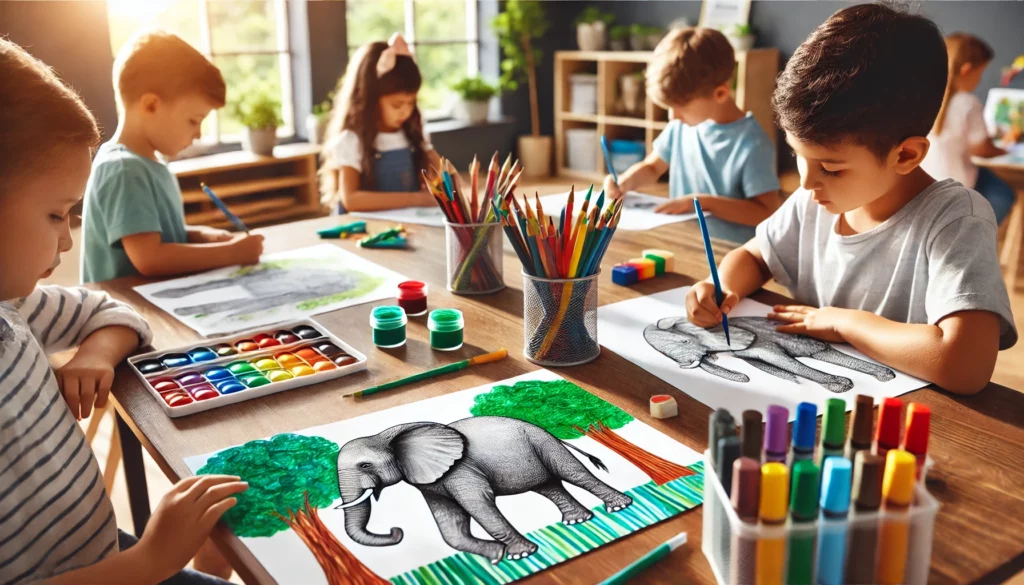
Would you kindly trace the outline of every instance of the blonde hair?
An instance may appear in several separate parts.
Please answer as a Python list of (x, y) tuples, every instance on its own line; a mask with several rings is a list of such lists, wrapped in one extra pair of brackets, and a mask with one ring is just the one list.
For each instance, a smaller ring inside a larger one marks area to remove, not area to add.
[(95, 119), (77, 94), (63, 83), (51, 69), (16, 44), (0, 38), (0, 101), (0, 193), (6, 190), (15, 178), (37, 171), (45, 165), (53, 148), (60, 146), (76, 146), (92, 149), (98, 145), (100, 136)]
[(147, 93), (153, 93), (165, 99), (172, 99), (189, 92), (197, 92), (205, 97), (217, 108), (222, 107), (226, 100), (226, 85), (219, 69), (198, 51), (176, 35), (162, 31), (142, 31), (132, 36), (119, 50), (113, 66), (113, 80), (119, 108), (133, 103)]
[(949, 65), (948, 70), (948, 78), (942, 102), (933, 127), (933, 133), (937, 135), (941, 133), (948, 104), (952, 96), (957, 90), (956, 85), (960, 76), (960, 71), (965, 63), (973, 67), (982, 66), (990, 62), (994, 56), (992, 48), (982, 40), (967, 33), (957, 32), (946, 36), (945, 41)]
[(691, 100), (708, 94), (715, 88), (729, 81), (735, 69), (735, 54), (732, 46), (721, 32), (708, 28), (683, 28), (669, 33), (655, 48), (653, 58), (646, 70), (646, 90), (652, 100), (663, 107), (684, 104)]

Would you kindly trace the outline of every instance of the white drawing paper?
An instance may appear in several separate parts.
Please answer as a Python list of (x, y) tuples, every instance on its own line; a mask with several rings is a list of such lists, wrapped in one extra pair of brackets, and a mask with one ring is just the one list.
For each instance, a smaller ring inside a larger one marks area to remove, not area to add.
[(774, 332), (775, 323), (762, 318), (770, 311), (770, 306), (748, 299), (743, 299), (729, 315), (731, 345), (727, 347), (721, 326), (708, 330), (697, 328), (686, 320), (685, 297), (689, 286), (598, 307), (598, 338), (604, 346), (712, 408), (725, 408), (737, 415), (743, 410), (753, 409), (765, 412), (769, 405), (778, 404), (788, 408), (792, 419), (798, 402), (813, 402), (822, 410), (828, 397), (845, 399), (848, 411), (852, 409), (858, 394), (866, 394), (878, 400), (899, 395), (926, 386), (926, 382), (879, 364), (845, 344), (835, 346), (805, 337)]
[(134, 287), (138, 293), (155, 305), (204, 336), (224, 334), (289, 320), (299, 319), (345, 307), (393, 297), (398, 283), (408, 278), (331, 244), (321, 245), (263, 256), (259, 265), (229, 267), (187, 277)]
[[(678, 223), (695, 219), (697, 214), (693, 213), (675, 215), (659, 213), (655, 213), (654, 208), (670, 200), (666, 198), (632, 191), (628, 191), (625, 196), (624, 208), (617, 229), (628, 231), (643, 231), (674, 223)], [(558, 219), (562, 207), (566, 205), (568, 200), (568, 193), (540, 197), (546, 214)], [(586, 191), (581, 192), (577, 191), (574, 197), (574, 216), (578, 212)], [(599, 189), (591, 197), (591, 204), (595, 204)], [(606, 199), (605, 205), (609, 204)]]
[(397, 224), (413, 224), (437, 227), (443, 227), (446, 219), (442, 210), (436, 206), (429, 207), (411, 207), (368, 212), (351, 212), (350, 216), (362, 218), (393, 222)]

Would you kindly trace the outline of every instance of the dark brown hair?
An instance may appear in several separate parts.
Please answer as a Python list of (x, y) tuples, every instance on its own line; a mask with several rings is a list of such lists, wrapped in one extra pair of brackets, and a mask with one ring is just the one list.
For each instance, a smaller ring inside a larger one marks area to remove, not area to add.
[[(376, 155), (375, 140), (379, 131), (378, 124), (379, 101), (381, 97), (398, 93), (417, 93), (422, 83), (420, 71), (412, 57), (398, 56), (393, 68), (381, 77), (377, 77), (377, 64), (382, 52), (389, 47), (386, 42), (371, 42), (360, 47), (352, 57), (343, 76), (339, 81), (335, 96), (330, 120), (327, 126), (321, 158), (326, 163), (330, 163), (330, 150), (332, 139), (347, 129), (358, 135), (362, 149), (361, 176), (361, 188), (371, 190), (375, 188), (374, 159)], [(402, 127), (413, 153), (414, 168), (417, 173), (426, 163), (421, 112), (417, 106)], [(336, 196), (339, 187), (335, 165), (325, 164), (322, 171), (321, 189), (325, 202)]]
[(735, 56), (733, 48), (724, 35), (717, 30), (708, 28), (683, 28), (669, 33), (655, 48), (654, 55), (645, 73), (647, 93), (655, 103), (667, 108), (673, 105), (683, 105), (693, 99), (707, 95), (715, 88), (729, 81), (735, 68)]
[(941, 106), (936, 118), (933, 131), (937, 135), (941, 133), (948, 103), (953, 94), (960, 89), (957, 86), (963, 64), (969, 64), (975, 67), (987, 65), (993, 58), (994, 53), (991, 47), (981, 39), (967, 33), (957, 32), (946, 36), (945, 41), (948, 57), (948, 79)]
[(0, 112), (0, 194), (7, 190), (15, 179), (40, 170), (46, 163), (54, 147), (74, 146), (92, 149), (98, 145), (100, 136), (95, 119), (75, 92), (62, 83), (50, 68), (10, 41), (0, 38)]
[(781, 128), (800, 141), (821, 145), (832, 145), (849, 138), (883, 158), (899, 143), (911, 136), (927, 136), (941, 105), (947, 75), (946, 50), (939, 30), (930, 19), (884, 4), (865, 4), (842, 9), (817, 28), (796, 51), (779, 77), (772, 101)]
[(217, 108), (222, 107), (226, 100), (226, 84), (219, 69), (202, 54), (178, 36), (162, 31), (141, 31), (133, 36), (119, 49), (113, 68), (113, 81), (120, 107), (132, 103), (147, 93), (153, 93), (165, 99), (172, 99), (189, 92), (197, 92), (204, 96)]

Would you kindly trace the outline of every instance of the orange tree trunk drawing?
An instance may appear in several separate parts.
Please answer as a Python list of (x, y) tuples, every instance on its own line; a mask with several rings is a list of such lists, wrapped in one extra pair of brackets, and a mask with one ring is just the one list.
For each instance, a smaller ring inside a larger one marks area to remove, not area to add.
[(267, 440), (253, 441), (222, 451), (211, 457), (197, 473), (235, 475), (248, 482), (250, 488), (236, 496), (238, 502), (222, 518), (238, 537), (268, 537), (291, 528), (311, 551), (322, 568), (330, 585), (382, 585), (390, 582), (376, 575), (343, 546), (319, 518), (316, 510), (330, 505), (339, 498), (337, 463), (339, 448), (337, 444), (321, 437), (282, 433)]
[(678, 478), (695, 474), (692, 470), (655, 455), (628, 441), (612, 430), (623, 427), (634, 419), (626, 412), (566, 380), (541, 381), (526, 380), (517, 382), (512, 386), (495, 386), (488, 392), (476, 396), (471, 412), (475, 416), (501, 416), (519, 419), (540, 426), (559, 439), (568, 440), (588, 436), (614, 451), (646, 473), (656, 484), (661, 485)]

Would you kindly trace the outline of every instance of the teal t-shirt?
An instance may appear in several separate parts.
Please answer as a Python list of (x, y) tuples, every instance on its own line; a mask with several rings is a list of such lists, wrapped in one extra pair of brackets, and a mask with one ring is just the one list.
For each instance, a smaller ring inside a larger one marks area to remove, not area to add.
[(164, 243), (187, 243), (187, 234), (181, 193), (176, 179), (165, 164), (137, 155), (125, 146), (115, 142), (107, 142), (100, 147), (93, 161), (91, 174), (86, 187), (83, 209), (82, 282), (90, 283), (139, 274), (122, 247), (121, 238), (140, 233), (159, 232)]
[[(658, 156), (669, 164), (670, 197), (677, 198), (693, 194), (706, 194), (736, 198), (750, 198), (780, 188), (777, 174), (774, 146), (755, 118), (749, 112), (744, 118), (727, 124), (720, 124), (710, 120), (694, 126), (688, 126), (677, 120), (672, 120), (654, 142), (653, 149)], [(711, 236), (744, 243), (754, 237), (755, 227), (728, 222), (712, 215), (707, 218), (708, 230)]]

